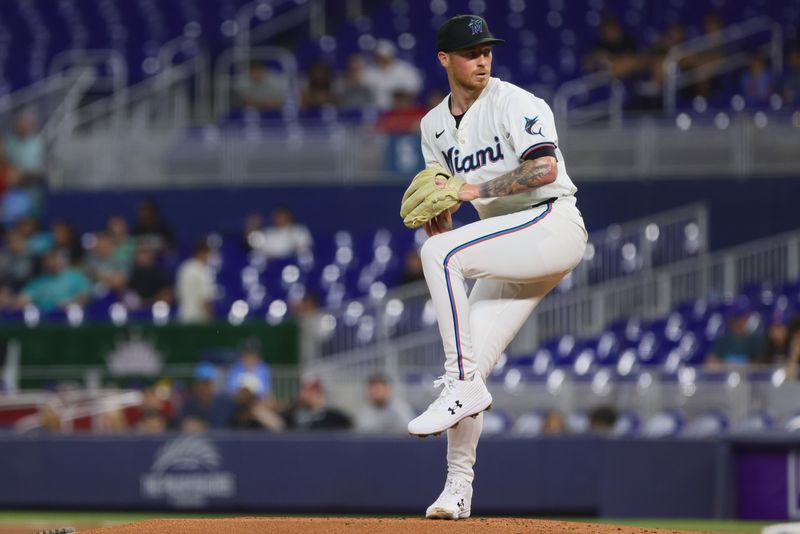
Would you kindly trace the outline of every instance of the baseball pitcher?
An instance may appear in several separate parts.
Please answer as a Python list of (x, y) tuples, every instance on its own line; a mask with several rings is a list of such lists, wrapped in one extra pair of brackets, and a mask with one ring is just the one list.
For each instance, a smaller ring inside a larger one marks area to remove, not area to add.
[[(463, 14), (446, 21), (437, 32), (438, 59), (448, 76), (451, 93), (422, 119), (422, 150), (427, 167), (415, 177), (402, 199), (401, 214), (407, 227), (424, 226), (429, 237), (421, 249), (424, 272), (436, 312), (445, 354), (445, 374), (433, 383), (443, 391), (427, 410), (408, 424), (408, 432), (422, 437), (448, 431), (448, 474), (444, 490), (426, 512), (426, 517), (453, 519), (470, 517), (473, 471), (482, 423), (482, 412), (490, 408), (493, 399), (484, 382), (501, 354), (542, 299), (582, 259), (588, 237), (575, 198), (576, 188), (567, 173), (551, 110), (545, 102), (521, 88), (491, 76), (493, 46), (504, 42), (491, 34), (484, 18)], [(481, 220), (453, 230), (450, 215), (466, 200), (477, 209)], [(478, 279), (468, 295), (464, 278)]]

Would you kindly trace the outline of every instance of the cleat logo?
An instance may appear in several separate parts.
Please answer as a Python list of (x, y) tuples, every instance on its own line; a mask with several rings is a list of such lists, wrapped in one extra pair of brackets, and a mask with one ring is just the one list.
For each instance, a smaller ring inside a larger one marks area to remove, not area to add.
[(465, 506), (465, 501), (463, 498), (457, 503), (459, 508), (460, 509), (462, 509), (463, 510)]
[(453, 407), (448, 408), (448, 411), (452, 414), (450, 415), (455, 415), (455, 412), (457, 408), (459, 408), (463, 407), (463, 404), (458, 400), (456, 401), (455, 402), (455, 406)]

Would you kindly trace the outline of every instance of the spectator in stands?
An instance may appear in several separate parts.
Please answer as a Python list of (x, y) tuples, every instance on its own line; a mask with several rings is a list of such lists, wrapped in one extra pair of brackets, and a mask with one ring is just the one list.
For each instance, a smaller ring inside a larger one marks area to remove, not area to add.
[(100, 293), (105, 293), (110, 290), (117, 292), (123, 291), (127, 284), (130, 273), (130, 265), (122, 261), (115, 253), (114, 242), (107, 231), (95, 232), (95, 243), (84, 263), (84, 270), (91, 280), (101, 288)]
[(424, 275), (422, 263), (418, 250), (413, 248), (407, 252), (404, 261), (404, 268), (399, 280), (400, 285), (414, 282), (424, 280)]
[(787, 378), (792, 381), (797, 381), (800, 377), (800, 315), (796, 315), (788, 324), (786, 339), (786, 346)]
[(114, 256), (122, 263), (126, 265), (130, 268), (132, 266), (134, 254), (136, 247), (136, 239), (130, 236), (127, 222), (121, 215), (113, 215), (108, 218), (105, 230), (112, 242), (114, 250)]
[(67, 260), (64, 253), (54, 248), (43, 257), (43, 273), (32, 280), (24, 286), (15, 304), (19, 308), (32, 303), (42, 311), (47, 312), (73, 304), (83, 305), (89, 300), (91, 284), (88, 278), (80, 271), (68, 266)]
[(50, 230), (52, 237), (53, 248), (63, 253), (68, 258), (70, 265), (79, 265), (84, 255), (84, 250), (80, 239), (73, 225), (65, 219), (60, 218), (53, 221), (50, 226)]
[(12, 179), (12, 175), (19, 176), (19, 171), (7, 160), (5, 146), (0, 143), (0, 202), (7, 188), (8, 188), (9, 180)]
[(329, 64), (320, 59), (315, 61), (310, 65), (307, 77), (301, 95), (301, 107), (305, 109), (312, 109), (335, 105), (336, 101), (333, 88), (333, 73)]
[(18, 220), (13, 228), (23, 235), (27, 242), (27, 250), (34, 256), (41, 256), (53, 247), (53, 237), (50, 233), (41, 230), (39, 222), (34, 217), (26, 216)]
[(286, 102), (289, 92), (289, 84), (287, 78), (282, 73), (269, 69), (262, 61), (251, 61), (246, 76), (240, 77), (236, 84), (235, 90), (242, 107), (252, 108), (265, 112), (278, 111), (282, 109)]
[(141, 416), (136, 426), (137, 432), (144, 434), (159, 434), (165, 432), (167, 429), (167, 421), (163, 414), (160, 411), (151, 409), (142, 410)]
[(283, 413), (283, 416), (287, 429), (312, 431), (319, 430), (326, 430), (349, 429), (352, 425), (350, 418), (338, 410), (328, 407), (326, 395), (321, 380), (317, 378), (305, 379), (300, 387), (295, 405), (289, 410)]
[(254, 245), (251, 242), (251, 235), (253, 241), (257, 241), (261, 234), (261, 230), (265, 227), (263, 216), (258, 212), (252, 212), (245, 218), (244, 225), (243, 238), (244, 250), (251, 251), (255, 249)]
[(364, 58), (361, 54), (355, 53), (348, 58), (346, 68), (344, 72), (337, 80), (335, 84), (335, 89), (336, 101), (339, 108), (344, 110), (361, 109), (373, 106), (375, 102), (370, 86), (366, 83), (366, 62)]
[(213, 303), (215, 291), (214, 279), (209, 266), (209, 262), (211, 254), (211, 249), (206, 240), (202, 239), (195, 246), (193, 256), (182, 263), (178, 269), (176, 279), (176, 298), (178, 306), (178, 320), (182, 323), (206, 323), (212, 321), (214, 317), (214, 310)]
[(407, 433), (407, 424), (414, 416), (410, 406), (404, 400), (392, 395), (391, 387), (387, 378), (383, 375), (377, 374), (369, 378), (367, 391), (368, 403), (358, 414), (355, 420), (355, 430), (365, 433), (398, 434)]
[(632, 37), (625, 32), (616, 16), (607, 13), (603, 18), (599, 27), (599, 33), (598, 40), (583, 61), (584, 70), (588, 72), (594, 72), (607, 69), (616, 79), (627, 79), (639, 69), (639, 61), (636, 44)]
[(754, 53), (751, 56), (747, 70), (743, 73), (740, 80), (742, 93), (748, 106), (755, 107), (768, 106), (770, 98), (774, 91), (774, 82), (772, 74), (767, 67), (765, 59), (760, 53)]
[(728, 53), (725, 46), (722, 42), (722, 37), (720, 33), (724, 27), (723, 20), (717, 12), (710, 12), (705, 15), (703, 26), (707, 48), (683, 59), (680, 64), (681, 68), (688, 70), (696, 69), (697, 82), (682, 92), (686, 98), (701, 97), (707, 99), (715, 93), (720, 85), (720, 78), (713, 75), (712, 73), (717, 64), (722, 61)]
[(146, 245), (138, 245), (134, 255), (134, 261), (125, 296), (126, 304), (133, 309), (139, 309), (147, 307), (158, 301), (172, 302), (174, 296), (170, 281), (166, 272), (156, 264), (156, 255), (153, 249)]
[(800, 46), (795, 46), (789, 54), (787, 64), (787, 69), (782, 82), (783, 97), (785, 105), (793, 105), (797, 106), (800, 102)]
[(5, 140), (6, 153), (9, 161), (22, 174), (23, 184), (27, 186), (40, 182), (43, 177), (45, 169), (44, 158), (44, 145), (37, 131), (37, 125), (32, 113), (26, 111), (17, 115), (14, 131), (8, 134)]
[(133, 423), (137, 431), (141, 433), (160, 433), (165, 431), (174, 416), (174, 412), (168, 398), (168, 389), (162, 386), (163, 383), (156, 383), (142, 388), (142, 402), (132, 416)]
[(139, 245), (145, 245), (154, 250), (159, 252), (167, 250), (173, 250), (175, 246), (174, 234), (171, 228), (164, 219), (158, 205), (154, 199), (150, 198), (145, 198), (138, 204), (137, 209), (136, 221), (134, 225), (132, 233), (136, 238)]
[(685, 41), (685, 30), (680, 23), (676, 22), (669, 25), (653, 44), (644, 50), (639, 57), (641, 71), (645, 76), (634, 84), (634, 94), (630, 106), (633, 109), (641, 111), (658, 111), (663, 108), (664, 62), (670, 50)]
[(32, 255), (28, 250), (27, 241), (22, 233), (16, 230), (11, 230), (6, 234), (5, 247), (0, 250), (0, 303), (3, 299), (2, 293), (6, 292), (6, 298), (20, 289), (34, 275), (34, 260)]
[(750, 330), (748, 323), (751, 316), (751, 308), (748, 300), (743, 297), (736, 300), (728, 312), (727, 332), (716, 340), (711, 351), (706, 358), (705, 364), (708, 369), (713, 371), (722, 370), (729, 365), (743, 365), (755, 363), (760, 355), (761, 345), (761, 338)]
[(259, 379), (260, 387), (257, 393), (258, 399), (266, 399), (272, 403), (274, 401), (272, 396), (271, 379), (271, 374), (269, 366), (264, 362), (261, 341), (255, 337), (251, 337), (244, 340), (239, 346), (239, 356), (237, 360), (228, 371), (226, 383), (226, 392), (230, 395), (235, 395), (241, 384), (242, 376), (247, 375), (252, 375)]
[(266, 429), (276, 432), (283, 430), (285, 426), (283, 419), (275, 413), (271, 407), (264, 401), (260, 399), (264, 391), (263, 383), (255, 374), (245, 373), (240, 376), (236, 391), (233, 397), (234, 404), (232, 414), (227, 427), (234, 429)]
[(288, 258), (310, 250), (313, 243), (311, 235), (306, 226), (295, 222), (293, 212), (287, 206), (278, 206), (273, 211), (271, 216), (272, 222), (270, 226), (259, 231), (253, 231), (248, 236), (248, 242), (255, 250), (269, 258)]
[(617, 410), (612, 406), (597, 406), (592, 409), (589, 414), (589, 423), (590, 431), (597, 433), (610, 433), (613, 429), (618, 417)]
[(550, 435), (563, 434), (566, 430), (566, 422), (561, 412), (555, 409), (551, 409), (546, 413), (542, 429), (543, 434), (552, 434)]
[(420, 122), (427, 112), (427, 109), (417, 103), (415, 97), (404, 89), (398, 89), (392, 96), (392, 104), (391, 108), (380, 115), (375, 126), (376, 130), (382, 133), (397, 135), (416, 133), (420, 132)]
[(4, 227), (9, 228), (14, 226), (21, 220), (27, 217), (35, 218), (39, 216), (39, 209), (37, 203), (37, 196), (31, 189), (23, 185), (22, 175), (17, 172), (6, 172), (4, 179), (4, 192), (0, 201), (0, 215)]
[(230, 398), (223, 395), (219, 395), (216, 390), (217, 370), (213, 364), (204, 362), (196, 366), (194, 373), (194, 380), (191, 393), (184, 403), (177, 417), (179, 428), (183, 431), (201, 431), (213, 428), (217, 429), (226, 427), (232, 416), (233, 406)]
[(377, 107), (381, 110), (387, 110), (391, 108), (393, 96), (397, 91), (402, 91), (416, 98), (422, 87), (422, 77), (418, 69), (408, 62), (396, 58), (396, 46), (390, 41), (383, 39), (377, 42), (374, 54), (374, 64), (366, 69), (364, 75), (365, 85), (370, 88)]
[(109, 410), (102, 412), (99, 417), (97, 429), (98, 432), (104, 434), (117, 434), (126, 432), (128, 429), (128, 424), (123, 411), (119, 409), (109, 409)]

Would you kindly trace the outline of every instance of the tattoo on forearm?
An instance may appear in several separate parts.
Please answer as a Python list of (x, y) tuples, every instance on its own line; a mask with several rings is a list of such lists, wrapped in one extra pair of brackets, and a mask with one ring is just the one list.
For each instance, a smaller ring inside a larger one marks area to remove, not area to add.
[(519, 193), (550, 183), (550, 180), (546, 180), (545, 176), (549, 174), (551, 170), (551, 164), (547, 161), (537, 159), (524, 161), (521, 165), (512, 171), (491, 180), (480, 185), (480, 198), (508, 196)]

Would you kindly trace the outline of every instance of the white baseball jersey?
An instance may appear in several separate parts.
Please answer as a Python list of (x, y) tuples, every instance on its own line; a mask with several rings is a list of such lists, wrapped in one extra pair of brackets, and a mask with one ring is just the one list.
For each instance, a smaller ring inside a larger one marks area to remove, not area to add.
[(449, 96), (425, 115), (421, 123), (422, 151), (427, 165), (438, 163), (470, 184), (480, 184), (516, 169), (522, 161), (549, 149), (554, 150), (558, 163), (558, 175), (553, 183), (518, 194), (495, 198), (480, 198), (472, 201), (481, 219), (520, 211), (549, 198), (573, 195), (578, 190), (569, 177), (560, 150), (552, 111), (543, 100), (512, 84), (492, 77), (485, 89), (463, 116), (458, 127), (449, 107)]

